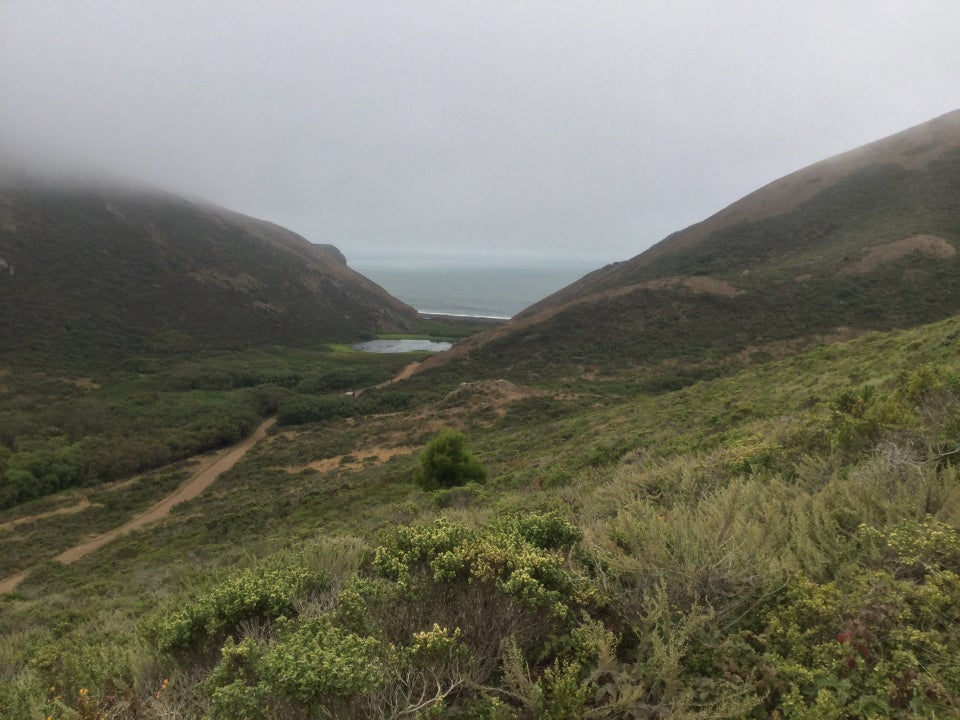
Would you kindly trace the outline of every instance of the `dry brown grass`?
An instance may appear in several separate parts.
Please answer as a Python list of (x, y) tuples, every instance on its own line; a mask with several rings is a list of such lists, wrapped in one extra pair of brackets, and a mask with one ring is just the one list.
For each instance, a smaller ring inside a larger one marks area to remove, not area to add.
[(942, 237), (930, 235), (916, 235), (893, 242), (879, 245), (870, 248), (865, 256), (853, 265), (842, 270), (842, 274), (866, 274), (874, 271), (881, 265), (897, 261), (915, 252), (925, 257), (933, 259), (945, 259), (956, 255), (956, 249), (951, 243)]
[(80, 389), (93, 390), (98, 389), (102, 386), (89, 377), (74, 378), (62, 377), (57, 379), (61, 382), (71, 385)]
[(872, 165), (891, 164), (910, 169), (920, 168), (944, 154), (960, 146), (960, 111), (954, 111), (925, 123), (850, 151), (816, 163), (772, 182), (708, 218), (674, 235), (645, 254), (646, 263), (665, 252), (673, 252), (694, 246), (717, 231), (740, 222), (761, 220), (792, 210), (824, 189), (835, 184), (852, 173)]
[(410, 455), (416, 452), (421, 448), (406, 446), (400, 446), (388, 447), (383, 445), (360, 448), (347, 455), (340, 455), (315, 461), (301, 466), (286, 466), (283, 470), (291, 475), (310, 469), (322, 473), (330, 472), (335, 470), (350, 471), (361, 471), (370, 464), (383, 464), (396, 457)]

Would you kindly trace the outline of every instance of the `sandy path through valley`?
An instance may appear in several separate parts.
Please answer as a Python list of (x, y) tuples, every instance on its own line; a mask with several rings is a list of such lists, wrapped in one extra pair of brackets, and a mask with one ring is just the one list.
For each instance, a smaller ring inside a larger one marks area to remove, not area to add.
[[(231, 468), (259, 441), (265, 437), (267, 430), (275, 423), (275, 418), (270, 418), (259, 426), (253, 434), (241, 442), (219, 452), (199, 467), (187, 481), (171, 494), (140, 515), (135, 517), (120, 527), (68, 549), (54, 558), (61, 563), (68, 564), (76, 561), (120, 536), (166, 516), (174, 506), (182, 502), (195, 498), (214, 482), (220, 475)], [(0, 580), (0, 594), (12, 592), (28, 573), (25, 572)]]

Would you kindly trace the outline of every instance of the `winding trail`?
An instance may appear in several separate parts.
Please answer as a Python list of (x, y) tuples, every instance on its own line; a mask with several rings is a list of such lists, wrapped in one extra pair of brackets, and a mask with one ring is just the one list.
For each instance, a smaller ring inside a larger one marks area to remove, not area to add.
[(423, 361), (414, 361), (405, 366), (396, 376), (388, 380), (375, 385), (359, 389), (354, 392), (357, 397), (368, 390), (381, 389), (402, 381), (411, 377), (420, 369)]
[(397, 375), (389, 382), (394, 383), (410, 378), (420, 369), (421, 363), (420, 361), (414, 361), (403, 368), (398, 375)]
[[(53, 558), (64, 564), (70, 564), (91, 553), (120, 536), (166, 516), (175, 505), (196, 497), (212, 484), (220, 475), (233, 467), (254, 445), (265, 437), (267, 431), (275, 422), (276, 418), (270, 418), (259, 426), (249, 437), (237, 444), (220, 451), (204, 462), (185, 483), (172, 493), (141, 514), (115, 529), (70, 548)], [(12, 592), (26, 576), (27, 571), (0, 580), (0, 594)]]

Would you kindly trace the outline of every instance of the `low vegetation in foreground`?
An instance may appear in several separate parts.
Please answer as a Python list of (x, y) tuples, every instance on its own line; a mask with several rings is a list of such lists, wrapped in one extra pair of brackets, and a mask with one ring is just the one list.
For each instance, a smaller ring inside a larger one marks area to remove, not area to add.
[[(870, 334), (720, 377), (657, 392), (643, 391), (624, 377), (596, 382), (523, 384), (506, 378), (426, 388), (423, 380), (362, 393), (353, 407), (309, 384), (300, 361), (278, 352), (269, 363), (300, 378), (284, 384), (270, 412), (305, 406), (199, 498), (177, 508), (170, 518), (65, 567), (32, 550), (25, 582), (0, 600), (0, 707), (9, 718), (623, 718), (950, 718), (960, 713), (960, 387), (959, 318), (916, 329)], [(48, 529), (83, 526), (83, 512), (1, 529), (5, 547), (56, 545)], [(56, 506), (58, 494), (3, 512), (0, 523)], [(444, 456), (458, 472), (423, 481)], [(384, 378), (408, 360), (378, 359)]]

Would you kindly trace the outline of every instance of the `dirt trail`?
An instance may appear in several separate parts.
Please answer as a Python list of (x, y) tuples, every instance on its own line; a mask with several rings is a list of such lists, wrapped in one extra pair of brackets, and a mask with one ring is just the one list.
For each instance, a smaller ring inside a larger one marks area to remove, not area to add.
[(56, 516), (74, 514), (81, 512), (91, 506), (90, 501), (84, 497), (73, 505), (52, 510), (34, 515), (21, 517), (5, 523), (0, 524), (0, 531), (10, 531), (21, 525)]
[(420, 369), (421, 361), (414, 361), (406, 366), (394, 377), (389, 380), (383, 382), (369, 387), (360, 389), (355, 391), (355, 395), (359, 396), (366, 391), (376, 389), (381, 389), (389, 386), (394, 383), (400, 382), (414, 375)]
[(0, 580), (0, 594), (4, 594), (12, 592), (26, 576), (28, 572), (22, 572), (20, 573)]
[(404, 367), (401, 371), (391, 382), (398, 382), (407, 379), (415, 374), (419, 368), (421, 364), (419, 361), (415, 361)]
[[(187, 481), (171, 494), (140, 515), (132, 519), (120, 527), (68, 549), (54, 558), (65, 565), (76, 561), (120, 536), (166, 516), (174, 506), (182, 502), (195, 498), (214, 482), (220, 475), (231, 468), (259, 441), (265, 437), (267, 431), (275, 422), (275, 418), (270, 418), (258, 427), (253, 434), (241, 442), (219, 452), (202, 464)], [(0, 594), (12, 592), (27, 574), (26, 572), (0, 580)]]

